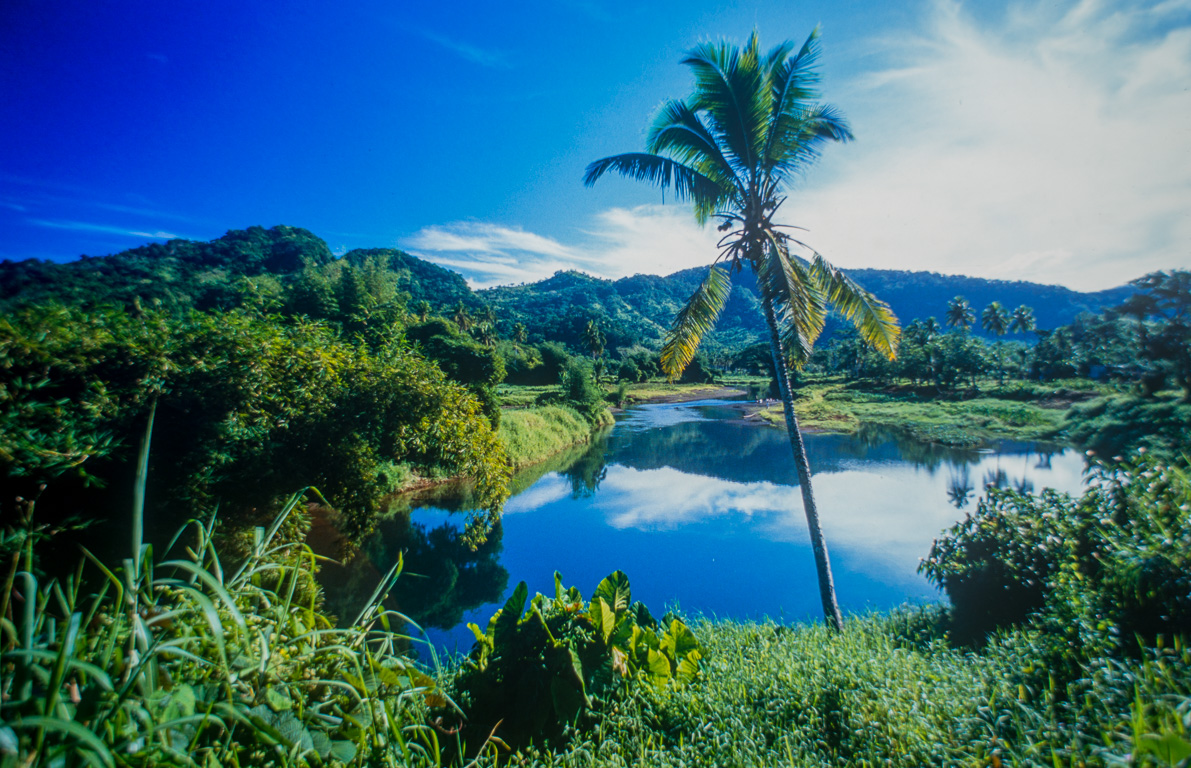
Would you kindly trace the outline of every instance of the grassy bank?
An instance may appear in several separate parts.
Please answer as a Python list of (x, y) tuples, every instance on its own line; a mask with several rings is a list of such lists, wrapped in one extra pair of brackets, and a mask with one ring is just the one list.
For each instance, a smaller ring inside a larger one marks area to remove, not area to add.
[(588, 442), (593, 430), (611, 423), (610, 414), (594, 426), (574, 409), (560, 405), (549, 405), (529, 408), (506, 410), (502, 415), (498, 436), (505, 448), (510, 464), (517, 469), (541, 461), (573, 445)]
[[(855, 433), (864, 424), (886, 426), (905, 430), (919, 440), (956, 446), (974, 446), (990, 438), (1029, 440), (1061, 438), (1065, 415), (1071, 402), (1098, 396), (1098, 391), (1024, 385), (996, 387), (980, 392), (940, 395), (909, 388), (857, 388), (840, 379), (813, 380), (798, 388), (795, 408), (803, 428), (832, 432)], [(762, 410), (759, 416), (776, 426), (784, 423), (783, 408), (778, 404)]]

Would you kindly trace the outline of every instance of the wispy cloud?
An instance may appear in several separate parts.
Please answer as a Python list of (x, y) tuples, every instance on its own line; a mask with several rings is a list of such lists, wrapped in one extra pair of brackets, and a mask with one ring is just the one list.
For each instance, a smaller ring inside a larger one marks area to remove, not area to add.
[(481, 47), (427, 30), (420, 30), (420, 34), (428, 40), (461, 57), (470, 62), (486, 67), (503, 69), (512, 68), (512, 63), (507, 54), (501, 51)]
[(812, 186), (791, 200), (787, 214), (810, 228), (813, 244), (840, 265), (919, 269), (1066, 284), (1079, 289), (1107, 288), (1154, 269), (1191, 266), (1191, 216), (1191, 162), (1187, 126), (1191, 124), (1191, 29), (1186, 24), (1187, 3), (1141, 4), (1085, 0), (1054, 11), (1053, 4), (1016, 5), (998, 25), (977, 24), (957, 3), (941, 0), (933, 6), (932, 22), (920, 37), (893, 45), (889, 65), (850, 85), (850, 111), (858, 142), (832, 150), (822, 168), (810, 174)]
[(29, 224), (40, 227), (78, 231), (94, 232), (117, 235), (134, 238), (163, 239), (177, 239), (183, 236), (172, 233), (161, 231), (148, 231), (113, 225), (74, 221), (60, 221), (31, 218), (25, 219)]

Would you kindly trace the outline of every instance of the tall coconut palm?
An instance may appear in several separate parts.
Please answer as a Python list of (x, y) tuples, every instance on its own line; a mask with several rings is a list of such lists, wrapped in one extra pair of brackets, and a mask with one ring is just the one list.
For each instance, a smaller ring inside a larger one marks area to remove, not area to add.
[(1009, 317), (1004, 308), (999, 302), (993, 301), (981, 312), (981, 323), (984, 330), (991, 333), (997, 338), (994, 346), (998, 365), (998, 383), (1003, 385), (1003, 376), (1004, 372), (1000, 337), (1009, 330)]
[[(678, 199), (692, 201), (697, 222), (719, 219), (720, 251), (707, 276), (675, 318), (660, 358), (667, 375), (675, 379), (690, 362), (703, 335), (712, 328), (730, 293), (730, 275), (746, 266), (754, 271), (770, 336), (771, 351), (815, 557), (823, 609), (829, 626), (842, 628), (827, 551), (812, 490), (810, 470), (792, 402), (789, 371), (806, 363), (831, 306), (856, 325), (864, 339), (892, 359), (901, 332), (891, 311), (774, 220), (788, 189), (827, 142), (842, 142), (853, 138), (846, 122), (835, 108), (817, 103), (818, 29), (798, 49), (788, 41), (763, 54), (755, 32), (742, 49), (729, 43), (705, 43), (691, 50), (682, 61), (694, 73), (695, 87), (689, 99), (664, 102), (647, 133), (646, 152), (615, 155), (589, 164), (584, 180), (589, 186), (610, 171), (673, 191)], [(811, 258), (806, 262), (792, 254), (791, 245), (805, 248)]]
[(967, 300), (961, 296), (957, 296), (947, 304), (946, 320), (948, 325), (954, 327), (959, 327), (966, 331), (975, 321), (975, 314)]
[(1021, 305), (1013, 311), (1010, 321), (1009, 331), (1016, 333), (1026, 333), (1035, 329), (1036, 323), (1032, 308), (1026, 305)]

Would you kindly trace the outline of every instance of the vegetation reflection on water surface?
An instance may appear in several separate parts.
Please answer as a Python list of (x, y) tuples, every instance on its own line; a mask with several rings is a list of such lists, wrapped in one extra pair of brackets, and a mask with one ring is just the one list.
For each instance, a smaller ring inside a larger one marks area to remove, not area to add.
[[(460, 517), (447, 510), (466, 506), (466, 500), (442, 500), (386, 521), (363, 547), (363, 557), (328, 590), (332, 604), (347, 604), (404, 552), (406, 566), (395, 597), (397, 607), (423, 625), (433, 643), (465, 652), (473, 639), (464, 622), (484, 623), (504, 598), (509, 585), (525, 579), (531, 591), (552, 592), (554, 570), (561, 570), (567, 583), (592, 586), (613, 570), (622, 569), (632, 579), (634, 595), (649, 605), (677, 605), (688, 611), (734, 617), (817, 618), (818, 604), (814, 568), (789, 448), (782, 431), (744, 422), (729, 402), (707, 402), (635, 407), (594, 442), (520, 475), (502, 521), (479, 552), (470, 552), (458, 539)], [(1083, 457), (1076, 451), (1052, 445), (1002, 442), (984, 450), (963, 450), (906, 440), (887, 430), (873, 429), (855, 435), (807, 434), (807, 446), (843, 609), (883, 608), (940, 596), (915, 570), (938, 533), (971, 510), (986, 484), (1032, 492), (1047, 486), (1072, 493), (1082, 488)]]

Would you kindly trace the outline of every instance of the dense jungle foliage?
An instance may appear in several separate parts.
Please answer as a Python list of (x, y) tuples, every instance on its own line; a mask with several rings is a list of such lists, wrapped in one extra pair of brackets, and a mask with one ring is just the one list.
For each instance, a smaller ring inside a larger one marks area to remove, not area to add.
[[(35, 559), (31, 504), (23, 521), (3, 528), (21, 556), (7, 569), (3, 627), (5, 696), (0, 704), (0, 758), (4, 765), (484, 765), (705, 766), (998, 765), (1181, 766), (1191, 755), (1187, 713), (1191, 703), (1187, 553), (1191, 551), (1191, 482), (1186, 470), (1143, 456), (1108, 470), (1082, 498), (991, 493), (974, 515), (941, 537), (922, 568), (945, 587), (955, 604), (849, 618), (842, 633), (815, 626), (668, 617), (659, 622), (632, 599), (627, 577), (615, 572), (596, 587), (589, 603), (558, 579), (554, 595), (530, 598), (522, 584), (477, 636), (471, 656), (456, 665), (429, 669), (410, 660), (378, 601), (398, 570), (389, 573), (346, 627), (336, 629), (320, 603), (313, 554), (299, 544), (306, 521), (297, 495), (268, 529), (259, 530), (239, 564), (223, 561), (213, 543), (213, 520), (182, 532), (173, 551), (109, 569), (95, 559), (65, 580), (43, 582), (18, 567)], [(80, 578), (85, 568), (100, 579), (97, 593)], [(1014, 611), (990, 616), (987, 605), (1007, 603)]]
[[(211, 243), (172, 242), (72, 264), (0, 263), (0, 551), (5, 585), (0, 600), (0, 765), (506, 765), (1112, 765), (1185, 766), (1191, 757), (1191, 562), (1191, 488), (1184, 455), (1191, 437), (1191, 276), (1181, 271), (1148, 275), (1124, 290), (1089, 296), (1034, 286), (905, 273), (853, 273), (909, 320), (897, 361), (878, 359), (839, 329), (809, 363), (797, 406), (816, 426), (909, 426), (927, 453), (934, 445), (1046, 428), (1098, 454), (1092, 487), (1080, 498), (991, 488), (973, 513), (939, 538), (921, 566), (952, 604), (849, 619), (845, 631), (667, 615), (660, 623), (630, 597), (627, 577), (615, 572), (586, 600), (573, 588), (531, 598), (522, 585), (486, 626), (467, 659), (440, 667), (425, 648), (418, 663), (384, 599), (403, 565), (420, 576), (400, 600), (427, 623), (444, 626), (505, 591), (498, 509), (508, 493), (511, 469), (565, 448), (607, 421), (606, 403), (658, 374), (657, 341), (695, 276), (604, 281), (568, 272), (532, 285), (473, 293), (457, 275), (395, 250), (354, 251), (339, 259), (304, 229), (234, 231)], [(470, 477), (471, 528), (425, 530), (397, 512), (378, 524), (394, 533), (344, 567), (322, 561), (302, 541), (332, 506), (350, 531), (371, 528), (397, 488), (452, 476)], [(739, 372), (772, 376), (772, 361), (754, 333), (756, 293), (737, 283), (716, 345), (691, 368), (693, 381)], [(317, 575), (359, 586), (350, 599), (323, 600)], [(594, 486), (602, 467), (576, 465), (565, 472), (578, 494)], [(676, 450), (692, 466), (719, 462), (706, 445)], [(141, 508), (151, 546), (127, 545)]]

